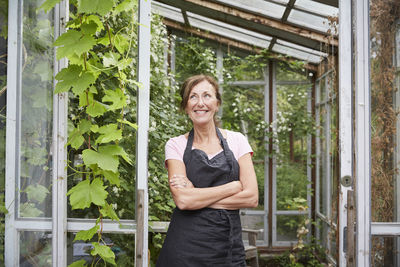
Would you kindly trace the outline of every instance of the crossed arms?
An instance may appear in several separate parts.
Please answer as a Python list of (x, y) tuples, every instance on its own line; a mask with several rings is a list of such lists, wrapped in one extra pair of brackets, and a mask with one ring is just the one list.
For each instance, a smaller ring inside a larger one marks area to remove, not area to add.
[(240, 157), (238, 161), (240, 169), (239, 177), (239, 181), (233, 181), (223, 185), (205, 188), (195, 188), (186, 176), (186, 167), (182, 161), (172, 159), (167, 160), (169, 184), (173, 199), (178, 208), (182, 210), (194, 210), (208, 207), (218, 209), (229, 209), (250, 208), (258, 206), (258, 189), (256, 177), (250, 153), (247, 153)]

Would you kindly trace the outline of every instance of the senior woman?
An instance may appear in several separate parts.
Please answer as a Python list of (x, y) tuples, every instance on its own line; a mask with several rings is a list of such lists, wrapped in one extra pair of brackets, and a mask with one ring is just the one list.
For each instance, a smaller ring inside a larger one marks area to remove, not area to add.
[(197, 75), (189, 78), (182, 85), (181, 94), (182, 98), (181, 107), (193, 122), (193, 129), (188, 133), (170, 139), (165, 146), (166, 162), (171, 192), (176, 205), (165, 240), (156, 265), (157, 267), (210, 266), (246, 266), (244, 248), (242, 240), (239, 209), (258, 206), (258, 190), (256, 177), (251, 157), (253, 152), (246, 138), (241, 133), (220, 129), (216, 125), (215, 116), (221, 104), (221, 97), (218, 90), (218, 84), (212, 77), (204, 75)]

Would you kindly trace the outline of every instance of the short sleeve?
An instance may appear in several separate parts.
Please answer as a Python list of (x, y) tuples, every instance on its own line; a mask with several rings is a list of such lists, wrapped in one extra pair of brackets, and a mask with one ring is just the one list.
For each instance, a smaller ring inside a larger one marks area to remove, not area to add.
[(234, 154), (235, 158), (238, 160), (244, 155), (247, 153), (250, 153), (252, 157), (253, 155), (253, 151), (247, 139), (242, 133), (238, 132), (228, 131), (228, 135), (227, 138), (228, 144)]
[(179, 137), (175, 137), (168, 140), (165, 146), (165, 162), (170, 159), (173, 159), (183, 161), (183, 156), (186, 145), (185, 143), (186, 139), (184, 136), (177, 136)]

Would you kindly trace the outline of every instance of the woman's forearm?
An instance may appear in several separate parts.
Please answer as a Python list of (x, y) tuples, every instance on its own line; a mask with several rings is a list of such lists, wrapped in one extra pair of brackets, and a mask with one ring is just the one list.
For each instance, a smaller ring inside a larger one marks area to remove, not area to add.
[(242, 190), (242, 186), (239, 181), (235, 181), (226, 184), (214, 187), (202, 188), (196, 188), (192, 187), (188, 188), (178, 188), (176, 187), (171, 189), (175, 203), (179, 209), (186, 210), (194, 210), (203, 208), (208, 207), (212, 204), (234, 195), (238, 193)]
[(258, 203), (258, 189), (255, 193), (254, 190), (243, 190), (235, 194), (227, 197), (215, 202), (209, 206), (210, 208), (227, 209), (253, 208), (257, 207)]

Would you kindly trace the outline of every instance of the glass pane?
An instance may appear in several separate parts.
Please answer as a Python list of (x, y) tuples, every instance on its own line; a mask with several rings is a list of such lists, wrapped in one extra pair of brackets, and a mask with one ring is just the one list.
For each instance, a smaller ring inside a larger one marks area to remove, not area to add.
[(175, 61), (176, 67), (176, 78), (177, 82), (183, 82), (187, 78), (193, 75), (196, 75), (200, 73), (208, 74), (216, 78), (216, 54), (214, 49), (206, 45), (204, 39), (193, 37), (184, 38), (180, 37), (177, 37), (175, 47), (175, 51), (176, 57)]
[[(118, 266), (124, 266), (128, 267), (130, 266), (134, 267), (135, 240), (135, 235), (117, 234), (110, 234), (108, 233), (101, 236), (101, 243), (106, 245), (111, 248), (115, 255), (115, 261)], [(110, 266), (110, 263), (105, 264), (103, 260), (98, 257), (94, 257), (89, 253), (93, 247), (90, 242), (78, 241), (73, 241), (75, 237), (76, 233), (68, 233), (67, 238), (67, 264), (81, 260), (85, 260), (89, 266), (94, 263), (95, 266)]]
[(292, 10), (288, 18), (288, 22), (291, 22), (308, 28), (322, 32), (326, 32), (329, 28), (329, 26), (328, 19), (317, 16), (304, 12), (297, 10)]
[(282, 16), (285, 10), (285, 7), (281, 5), (269, 2), (262, 0), (249, 0), (245, 1), (239, 0), (218, 0), (218, 2), (220, 2), (224, 4), (232, 6), (249, 11), (253, 13), (259, 14), (267, 16), (276, 18), (281, 19)]
[(322, 59), (318, 56), (305, 52), (299, 50), (292, 47), (285, 46), (280, 44), (275, 44), (272, 50), (275, 52), (279, 53), (296, 58), (302, 60), (307, 61), (313, 63), (319, 63), (321, 60)]
[(320, 110), (319, 118), (320, 116), (319, 137), (319, 144), (320, 148), (319, 155), (317, 155), (319, 159), (319, 198), (320, 212), (327, 216), (326, 201), (326, 192), (327, 172), (327, 164), (326, 159), (327, 151), (326, 128), (326, 121), (327, 111), (325, 105), (321, 105)]
[[(308, 208), (307, 197), (307, 187), (308, 183), (307, 170), (307, 136), (312, 130), (311, 118), (307, 111), (307, 107), (308, 85), (277, 85), (277, 108), (276, 121), (277, 143), (276, 160), (277, 164), (276, 173), (276, 192), (277, 198), (276, 200), (277, 210), (296, 210)], [(279, 70), (287, 75), (281, 74), (278, 77), (283, 80), (299, 81), (306, 80), (306, 76), (289, 71)]]
[[(264, 121), (264, 87), (260, 86), (243, 87), (235, 86), (230, 86), (224, 86), (223, 99), (223, 109), (224, 111), (222, 120), (223, 122), (223, 128), (241, 132), (248, 137), (249, 142), (254, 152), (253, 161), (257, 162), (255, 167), (259, 180), (260, 178), (259, 185), (264, 183), (263, 179), (264, 177), (264, 140), (263, 125), (262, 121)], [(248, 121), (256, 121), (261, 122), (256, 124), (249, 124)], [(259, 149), (260, 153), (256, 153)], [(260, 192), (261, 197), (262, 192)]]
[(372, 245), (371, 262), (371, 266), (377, 267), (394, 266), (399, 266), (400, 262), (400, 237), (391, 237), (373, 236), (371, 239)]
[(259, 66), (266, 65), (268, 61), (262, 62), (258, 62), (256, 58), (249, 55), (246, 57), (242, 56), (234, 51), (231, 52), (231, 53), (224, 55), (224, 60), (223, 64), (224, 68), (224, 82), (231, 81), (245, 81), (264, 80), (264, 76), (263, 69), (259, 67), (255, 68), (254, 66)]
[(371, 106), (371, 205), (372, 221), (379, 222), (391, 222), (400, 221), (400, 177), (399, 173), (400, 161), (400, 124), (398, 111), (400, 106), (399, 82), (398, 84), (399, 70), (397, 60), (400, 46), (399, 35), (400, 28), (398, 22), (400, 11), (400, 5), (395, 5), (390, 1), (386, 1), (370, 0), (370, 54)]
[(322, 57), (327, 57), (328, 55), (327, 53), (321, 52), (317, 50), (312, 49), (295, 44), (285, 41), (278, 39), (277, 38), (277, 43), (289, 47), (300, 50), (301, 51), (307, 52), (313, 55), (316, 55)]
[(330, 175), (331, 173), (330, 182), (331, 193), (330, 191), (331, 199), (330, 205), (331, 213), (330, 217), (335, 223), (337, 219), (337, 205), (338, 195), (337, 188), (338, 190), (339, 169), (338, 146), (338, 110), (337, 103), (336, 99), (332, 99), (331, 103), (330, 136), (330, 151), (329, 155), (330, 159)]
[(305, 216), (303, 215), (277, 215), (277, 241), (296, 241), (297, 239), (297, 232), (298, 228), (302, 225), (302, 223), (304, 220)]
[(5, 146), (5, 142), (6, 120), (5, 121), (6, 113), (6, 93), (7, 71), (7, 32), (8, 20), (7, 13), (8, 9), (7, 4), (9, 2), (5, 1), (6, 5), (0, 12), (0, 262), (4, 262), (4, 235), (5, 227), (4, 223), (5, 219)]
[(318, 224), (320, 234), (319, 239), (319, 241), (322, 247), (327, 248), (328, 246), (328, 242), (329, 228), (327, 224), (323, 221), (318, 219), (319, 223)]
[(183, 18), (182, 13), (180, 9), (169, 5), (167, 5), (157, 2), (153, 1), (155, 2), (152, 2), (152, 12), (160, 15), (166, 18), (176, 21), (180, 23), (185, 23), (184, 19)]
[(20, 232), (20, 240), (19, 244), (20, 248), (20, 266), (52, 266), (52, 248), (51, 244), (52, 240), (52, 236), (51, 232), (31, 232), (26, 231), (24, 232)]
[[(264, 229), (264, 215), (262, 214), (253, 215), (245, 214), (247, 215), (242, 215), (240, 216), (241, 220), (241, 224), (243, 229), (248, 229), (259, 230)], [(263, 240), (264, 238), (264, 232), (260, 231), (257, 236), (257, 240)], [(244, 232), (242, 232), (242, 239), (244, 240), (248, 240), (248, 233)]]
[(251, 31), (226, 23), (195, 14), (196, 13), (187, 12), (189, 22), (191, 26), (197, 28), (217, 34), (223, 36), (259, 47), (268, 48), (270, 41), (272, 38), (268, 36)]
[(302, 8), (320, 14), (327, 16), (334, 16), (338, 15), (338, 8), (330, 6), (330, 5), (323, 4), (316, 1), (308, 0), (297, 0), (295, 3), (295, 7), (300, 8)]
[(54, 49), (52, 45), (53, 41), (53, 16), (52, 12), (45, 13), (43, 10), (39, 10), (42, 1), (24, 1), (23, 12), (23, 25), (22, 72), (21, 91), (22, 89), (20, 115), (21, 120), (20, 133), (20, 178), (18, 183), (19, 201), (19, 211), (18, 215), (21, 217), (51, 217), (51, 195), (52, 161), (51, 149), (52, 143), (52, 125), (53, 67)]

